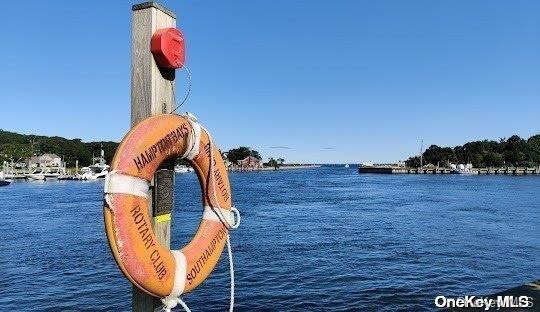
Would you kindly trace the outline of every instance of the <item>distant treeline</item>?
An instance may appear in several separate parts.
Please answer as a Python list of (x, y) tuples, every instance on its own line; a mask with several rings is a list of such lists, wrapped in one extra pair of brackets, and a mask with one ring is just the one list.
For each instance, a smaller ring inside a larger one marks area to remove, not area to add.
[[(527, 139), (514, 135), (507, 139), (502, 138), (498, 141), (492, 141), (488, 140), (471, 142), (453, 148), (449, 147), (440, 147), (436, 145), (431, 145), (423, 154), (423, 165), (431, 164), (442, 166), (449, 166), (450, 163), (472, 163), (474, 167), (491, 167), (514, 166), (531, 167), (540, 165), (540, 133)], [(420, 156), (415, 156), (410, 158), (406, 161), (406, 165), (412, 167), (420, 167)]]
[[(92, 164), (92, 157), (99, 157), (102, 145), (103, 147), (106, 163), (110, 164), (119, 143), (107, 141), (90, 142), (86, 143), (81, 141), (81, 139), (68, 139), (56, 136), (52, 137), (20, 134), (12, 132), (4, 131), (0, 129), (0, 168), (4, 161), (10, 162), (12, 160), (16, 163), (25, 162), (29, 157), (46, 153), (53, 153), (63, 158), (66, 163), (67, 167), (74, 167), (77, 159), (79, 162), (79, 166), (87, 166)], [(251, 155), (258, 159), (262, 159), (259, 152), (248, 147), (240, 147), (227, 151), (227, 158), (236, 165), (237, 161)], [(178, 163), (185, 164), (189, 164), (184, 160), (177, 160)]]
[(52, 137), (32, 135), (26, 135), (0, 130), (0, 166), (5, 161), (24, 162), (30, 157), (34, 155), (40, 155), (44, 153), (53, 153), (63, 158), (68, 167), (74, 167), (77, 159), (80, 166), (87, 166), (91, 164), (93, 156), (97, 157), (100, 156), (100, 150), (102, 145), (107, 163), (110, 163), (119, 144), (115, 142), (82, 142), (81, 139), (68, 139), (56, 136)]

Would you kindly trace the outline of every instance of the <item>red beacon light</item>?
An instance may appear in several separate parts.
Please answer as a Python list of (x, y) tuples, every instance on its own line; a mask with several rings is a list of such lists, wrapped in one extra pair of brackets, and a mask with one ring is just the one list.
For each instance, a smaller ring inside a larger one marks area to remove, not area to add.
[(177, 28), (165, 28), (157, 30), (152, 36), (151, 41), (151, 51), (158, 66), (173, 69), (181, 68), (185, 61), (185, 45), (182, 33)]

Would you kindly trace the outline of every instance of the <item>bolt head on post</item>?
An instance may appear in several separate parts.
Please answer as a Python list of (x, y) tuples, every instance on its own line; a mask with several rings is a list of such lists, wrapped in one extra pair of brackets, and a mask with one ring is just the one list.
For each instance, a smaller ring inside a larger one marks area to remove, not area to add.
[(157, 30), (152, 36), (151, 41), (151, 51), (158, 66), (166, 68), (177, 69), (182, 67), (185, 61), (185, 45), (182, 33), (177, 28), (166, 28)]

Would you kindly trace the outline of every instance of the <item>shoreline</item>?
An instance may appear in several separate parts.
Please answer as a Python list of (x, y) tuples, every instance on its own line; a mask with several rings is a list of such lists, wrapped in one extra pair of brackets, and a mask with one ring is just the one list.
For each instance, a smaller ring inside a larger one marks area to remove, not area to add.
[(272, 167), (252, 168), (229, 168), (228, 171), (233, 172), (249, 172), (270, 171), (291, 170), (298, 169), (306, 169), (319, 168), (323, 166), (321, 165), (296, 165), (298, 166), (290, 165), (285, 165), (276, 168)]
[(540, 175), (540, 167), (501, 167), (493, 168), (495, 167), (474, 168), (467, 170), (460, 170), (438, 167), (431, 167), (417, 168), (407, 167), (385, 166), (367, 166), (363, 167), (361, 166), (357, 169), (359, 174), (449, 174), (472, 175)]

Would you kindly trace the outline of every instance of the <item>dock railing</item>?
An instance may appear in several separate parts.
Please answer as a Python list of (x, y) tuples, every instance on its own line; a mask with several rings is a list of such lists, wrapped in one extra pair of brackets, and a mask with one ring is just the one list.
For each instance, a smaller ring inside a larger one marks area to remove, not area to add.
[(357, 169), (359, 173), (393, 174), (449, 174), (460, 173), (484, 175), (540, 175), (540, 167), (495, 167), (473, 168), (468, 171), (462, 172), (450, 168), (442, 167), (419, 167), (415, 168), (411, 167), (385, 166), (361, 166)]

